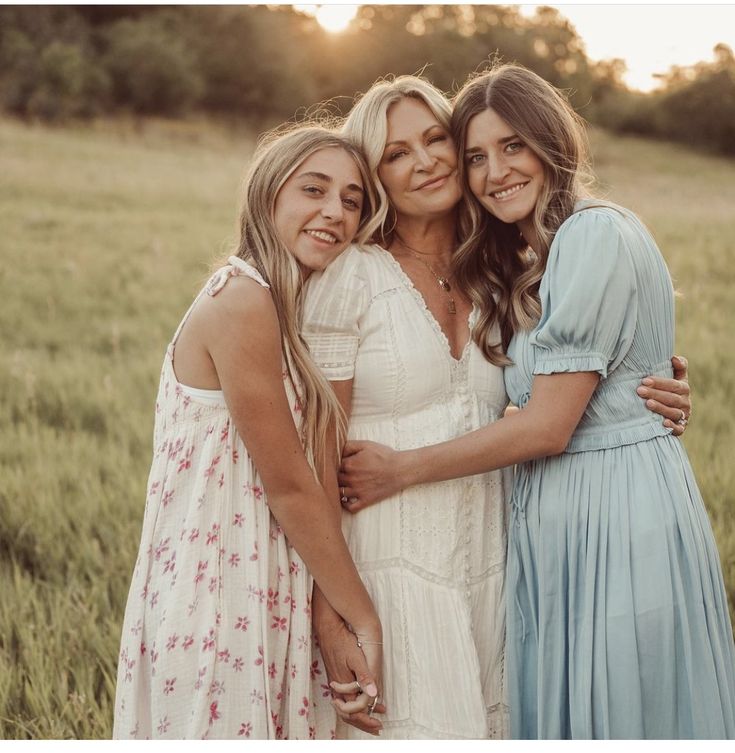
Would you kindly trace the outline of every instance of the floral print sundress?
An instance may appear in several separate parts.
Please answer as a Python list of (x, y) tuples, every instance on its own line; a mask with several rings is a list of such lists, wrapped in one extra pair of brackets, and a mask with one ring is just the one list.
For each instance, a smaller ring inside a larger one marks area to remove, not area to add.
[[(257, 271), (237, 257), (230, 257), (229, 264), (216, 272), (188, 310), (165, 354), (156, 406), (153, 461), (148, 484), (141, 542), (123, 623), (118, 670), (113, 737), (147, 739), (286, 739), (333, 738), (335, 723), (326, 674), (311, 640), (311, 577), (270, 512), (260, 478), (237, 431), (221, 392), (195, 390), (177, 382), (173, 366), (174, 346), (182, 327), (201, 294), (216, 295), (233, 275), (245, 275), (268, 287)], [(298, 396), (285, 372), (283, 378), (296, 424), (300, 421)]]

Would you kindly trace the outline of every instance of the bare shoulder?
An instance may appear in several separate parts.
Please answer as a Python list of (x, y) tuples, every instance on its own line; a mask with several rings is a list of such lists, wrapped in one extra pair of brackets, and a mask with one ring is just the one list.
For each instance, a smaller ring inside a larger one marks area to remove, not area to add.
[(243, 275), (237, 275), (229, 278), (226, 284), (214, 296), (206, 295), (202, 296), (196, 311), (192, 313), (192, 319), (196, 319), (196, 326), (209, 342), (217, 341), (223, 337), (234, 338), (234, 342), (242, 342), (253, 337), (260, 341), (264, 338), (274, 338), (280, 343), (280, 330), (275, 306), (270, 291), (252, 279)]
[(202, 297), (203, 304), (202, 308), (212, 312), (214, 316), (220, 315), (238, 315), (251, 317), (266, 316), (270, 313), (275, 314), (275, 308), (270, 291), (251, 278), (243, 275), (232, 275), (225, 285), (214, 295), (207, 295)]

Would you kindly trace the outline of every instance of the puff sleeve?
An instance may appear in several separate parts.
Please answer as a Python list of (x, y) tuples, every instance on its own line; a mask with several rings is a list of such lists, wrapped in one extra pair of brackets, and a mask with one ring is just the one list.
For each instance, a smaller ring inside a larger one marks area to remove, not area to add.
[(360, 321), (369, 303), (367, 285), (362, 271), (363, 253), (358, 246), (351, 246), (324, 271), (310, 275), (303, 292), (302, 333), (315, 362), (329, 381), (341, 381), (353, 378), (360, 339)]
[(529, 342), (537, 349), (534, 374), (548, 374), (562, 372), (595, 371), (605, 378), (623, 359), (631, 345), (635, 331), (637, 316), (637, 290), (635, 268), (621, 225), (625, 220), (622, 214), (611, 208), (594, 208), (580, 211), (572, 216), (562, 225), (551, 247), (546, 271), (540, 287), (542, 311), (541, 319)]

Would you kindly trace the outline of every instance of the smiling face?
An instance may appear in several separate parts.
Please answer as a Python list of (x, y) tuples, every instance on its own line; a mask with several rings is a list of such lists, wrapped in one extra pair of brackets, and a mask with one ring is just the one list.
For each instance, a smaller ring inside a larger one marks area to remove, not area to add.
[(325, 269), (352, 241), (358, 230), (364, 198), (363, 180), (356, 162), (346, 151), (338, 147), (330, 147), (316, 151), (303, 161), (288, 178), (279, 192), (275, 202), (274, 223), (279, 237), (296, 259), (305, 278), (313, 271)]
[(485, 109), (470, 120), (467, 127), (465, 152), (464, 156), (470, 190), (486, 210), (503, 222), (516, 224), (528, 242), (533, 246), (532, 216), (545, 182), (545, 173), (542, 161), (508, 124), (493, 109)]
[(398, 216), (422, 217), (443, 215), (453, 210), (462, 197), (457, 174), (457, 157), (454, 143), (448, 132), (428, 107), (421, 101), (412, 97), (404, 97), (389, 108), (387, 115), (387, 136), (385, 148), (378, 170), (378, 177), (386, 192), (390, 201)]

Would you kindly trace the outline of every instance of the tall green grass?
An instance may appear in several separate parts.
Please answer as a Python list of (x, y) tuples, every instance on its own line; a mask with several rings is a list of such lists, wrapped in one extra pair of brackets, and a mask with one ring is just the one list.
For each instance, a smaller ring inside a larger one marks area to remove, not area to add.
[[(240, 177), (254, 144), (254, 136), (205, 124), (119, 123), (76, 129), (54, 130), (0, 119), (0, 579), (0, 738), (98, 738), (110, 736), (120, 624), (139, 539), (146, 479), (150, 460), (153, 405), (164, 347), (214, 258), (222, 255), (235, 239)], [(734, 319), (729, 293), (735, 280), (732, 208), (735, 204), (735, 165), (672, 146), (595, 134), (596, 165), (611, 198), (637, 210), (656, 233), (679, 287), (677, 348), (690, 358), (695, 414), (685, 440), (713, 521), (731, 601), (735, 603), (734, 432), (730, 399), (735, 393), (735, 356), (730, 348)]]

